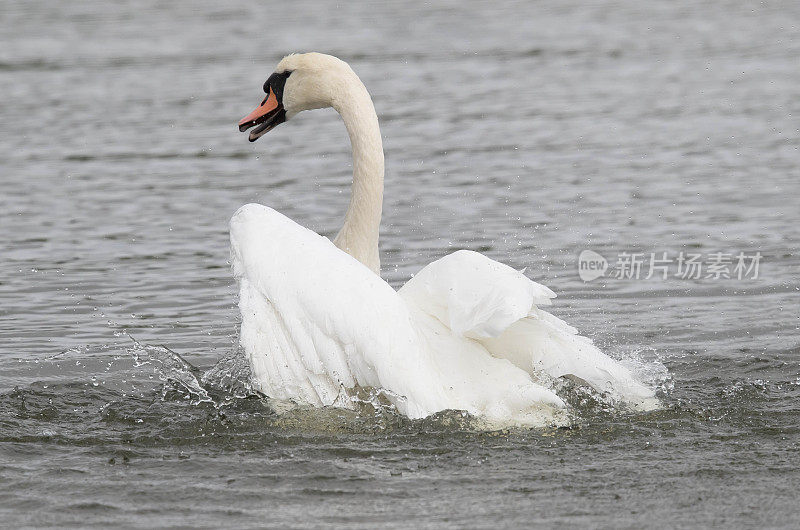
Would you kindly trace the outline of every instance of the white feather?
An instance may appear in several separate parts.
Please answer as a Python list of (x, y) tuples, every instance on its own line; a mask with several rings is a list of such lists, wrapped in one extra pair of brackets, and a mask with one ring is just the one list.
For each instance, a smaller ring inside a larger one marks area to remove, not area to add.
[(240, 287), (241, 330), (240, 342), (252, 366), (255, 380), (261, 391), (274, 398), (319, 406), (334, 404), (342, 388), (365, 387), (384, 389), (399, 411), (415, 419), (448, 409), (464, 410), (490, 420), (539, 424), (552, 419), (552, 410), (545, 415), (542, 410), (564, 407), (562, 400), (549, 390), (535, 384), (527, 373), (506, 360), (490, 356), (478, 342), (455, 334), (433, 316), (407, 304), (399, 294), (359, 262), (333, 245), (330, 241), (302, 227), (267, 206), (248, 204), (238, 210), (231, 220), (232, 266)]

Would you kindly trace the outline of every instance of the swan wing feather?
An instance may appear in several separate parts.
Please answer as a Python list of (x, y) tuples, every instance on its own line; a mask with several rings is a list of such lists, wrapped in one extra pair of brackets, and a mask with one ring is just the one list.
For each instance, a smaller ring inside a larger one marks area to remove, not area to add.
[(421, 352), (406, 305), (393, 289), (366, 267), (336, 247), (327, 239), (299, 225), (272, 209), (258, 204), (248, 204), (237, 210), (230, 222), (232, 270), (239, 284), (242, 321), (240, 343), (253, 368), (255, 380), (263, 392), (273, 398), (292, 400), (316, 406), (334, 404), (343, 388), (362, 387), (382, 388), (396, 393), (393, 401), (400, 411), (411, 417), (423, 417), (439, 410), (444, 399), (439, 394), (431, 364)]
[(423, 269), (400, 289), (401, 296), (420, 310), (434, 317), (456, 334), (478, 341), (493, 357), (505, 359), (533, 376), (544, 373), (554, 378), (565, 377), (576, 379), (617, 400), (641, 409), (650, 409), (659, 405), (652, 389), (638, 381), (629, 368), (600, 351), (589, 339), (578, 334), (576, 329), (538, 306), (550, 304), (555, 295), (550, 289), (531, 280), (517, 270), (472, 251), (460, 250), (435, 261)]
[(535, 305), (549, 305), (555, 294), (548, 288), (530, 280), (522, 273), (506, 265), (488, 258), (474, 251), (460, 250), (429, 264), (404, 285), (399, 292), (406, 300), (435, 317), (448, 326), (456, 334), (475, 339), (496, 337), (516, 321), (527, 316)]

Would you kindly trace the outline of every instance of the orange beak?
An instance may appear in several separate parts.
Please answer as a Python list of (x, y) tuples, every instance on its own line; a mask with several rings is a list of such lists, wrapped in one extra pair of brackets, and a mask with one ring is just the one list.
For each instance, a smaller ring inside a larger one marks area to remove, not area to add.
[(239, 121), (239, 128), (241, 132), (252, 126), (257, 124), (259, 119), (265, 116), (276, 109), (279, 105), (275, 95), (271, 89), (268, 95), (256, 109)]
[(249, 135), (249, 139), (252, 143), (264, 134), (285, 120), (285, 111), (277, 99), (275, 92), (270, 88), (269, 93), (258, 107), (240, 121), (238, 125), (241, 132), (258, 125)]

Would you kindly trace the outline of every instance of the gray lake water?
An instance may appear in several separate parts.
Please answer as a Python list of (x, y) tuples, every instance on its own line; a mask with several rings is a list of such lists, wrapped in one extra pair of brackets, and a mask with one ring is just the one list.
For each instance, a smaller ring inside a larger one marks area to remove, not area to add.
[[(0, 526), (464, 528), (555, 526), (795, 526), (800, 513), (800, 308), (798, 287), (800, 232), (800, 5), (796, 2), (521, 2), (365, 3), (198, 1), (58, 2), (2, 0), (0, 44)], [(560, 294), (552, 311), (591, 337), (611, 355), (643, 363), (666, 405), (662, 411), (629, 415), (575, 389), (563, 390), (576, 411), (573, 428), (480, 433), (455, 413), (412, 423), (386, 411), (296, 411), (279, 416), (267, 400), (248, 395), (235, 350), (238, 309), (229, 267), (227, 220), (245, 202), (265, 203), (325, 235), (335, 235), (347, 203), (351, 167), (347, 134), (333, 110), (304, 114), (251, 145), (235, 124), (261, 100), (261, 85), (284, 53), (313, 50), (335, 54), (351, 64), (373, 95), (385, 139), (388, 175), (381, 248), (385, 279), (397, 287), (423, 265), (458, 248), (472, 248), (520, 269)], [(604, 277), (585, 283), (578, 276), (578, 255), (590, 248), (615, 266), (622, 252), (674, 258), (667, 278)], [(678, 276), (679, 253), (760, 256), (759, 271), (732, 278)]]

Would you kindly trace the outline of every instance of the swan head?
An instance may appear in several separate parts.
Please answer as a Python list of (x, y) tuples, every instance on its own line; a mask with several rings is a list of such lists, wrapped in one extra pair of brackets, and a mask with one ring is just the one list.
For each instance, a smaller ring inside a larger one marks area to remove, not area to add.
[(254, 126), (249, 135), (249, 141), (253, 142), (274, 128), (302, 111), (330, 107), (339, 108), (346, 96), (347, 89), (356, 81), (358, 85), (363, 86), (347, 63), (333, 56), (319, 53), (291, 54), (282, 59), (263, 85), (266, 96), (258, 107), (239, 122), (239, 128), (242, 132)]

